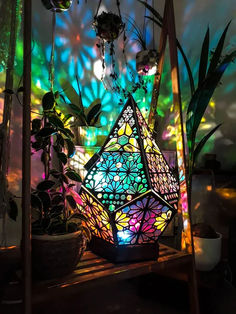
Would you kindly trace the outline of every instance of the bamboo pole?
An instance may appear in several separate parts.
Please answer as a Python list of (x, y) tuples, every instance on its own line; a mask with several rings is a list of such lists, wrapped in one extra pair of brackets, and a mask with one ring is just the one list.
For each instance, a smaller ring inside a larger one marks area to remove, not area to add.
[(176, 141), (177, 149), (177, 156), (179, 175), (180, 186), (181, 200), (180, 204), (182, 213), (183, 223), (182, 242), (184, 246), (185, 250), (192, 254), (192, 267), (191, 271), (192, 283), (192, 289), (190, 302), (191, 308), (191, 313), (199, 314), (199, 304), (198, 297), (197, 282), (195, 268), (195, 260), (194, 253), (193, 238), (191, 228), (191, 217), (190, 208), (191, 204), (189, 204), (188, 191), (186, 176), (186, 168), (185, 147), (184, 136), (183, 119), (181, 97), (179, 75), (178, 60), (176, 40), (175, 20), (174, 11), (173, 0), (166, 0), (166, 4), (168, 5), (167, 18), (167, 23), (169, 42), (170, 57), (171, 69), (171, 74), (173, 97), (175, 116)]
[(24, 314), (31, 314), (31, 215), (30, 211), (31, 193), (31, 147), (30, 143), (31, 137), (30, 131), (31, 115), (31, 28), (32, 30), (31, 20), (32, 0), (24, 0), (24, 23), (23, 27), (24, 37), (24, 48), (23, 71), (23, 86), (24, 90), (23, 97), (23, 117), (22, 136), (23, 134), (22, 143), (22, 235), (23, 257), (23, 275), (24, 293), (23, 298)]
[[(12, 95), (6, 92), (4, 96), (3, 121), (0, 127), (1, 136), (0, 151), (0, 180), (1, 184), (0, 199), (0, 212), (3, 211), (2, 214), (3, 217), (2, 222), (2, 241), (1, 245), (6, 246), (6, 239), (5, 224), (7, 205), (7, 188), (8, 190), (7, 178), (9, 162), (10, 146), (10, 132), (11, 124), (12, 102)], [(10, 34), (8, 54), (7, 63), (6, 74), (5, 89), (13, 90), (13, 77), (15, 54), (16, 45), (17, 27), (17, 16), (18, 12), (17, 7), (17, 0), (13, 0), (8, 4), (10, 13), (11, 11), (10, 28)]]

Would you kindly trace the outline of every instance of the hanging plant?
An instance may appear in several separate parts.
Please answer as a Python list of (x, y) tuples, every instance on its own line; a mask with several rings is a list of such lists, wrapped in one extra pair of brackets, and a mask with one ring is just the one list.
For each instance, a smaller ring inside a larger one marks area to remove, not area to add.
[[(122, 20), (120, 9), (120, 4), (119, 0), (116, 1), (118, 12), (118, 14), (103, 11), (102, 13), (98, 15), (98, 12), (101, 5), (102, 0), (100, 0), (97, 9), (96, 13), (94, 17), (93, 27), (96, 32), (97, 37), (99, 38), (99, 42), (96, 46), (100, 49), (100, 53), (102, 58), (102, 64), (103, 72), (101, 78), (104, 84), (105, 70), (105, 43), (109, 43), (109, 54), (111, 57), (111, 72), (110, 76), (113, 80), (117, 80), (118, 75), (115, 71), (115, 61), (114, 57), (115, 53), (114, 46), (114, 40), (116, 40), (125, 29), (125, 25)], [(126, 37), (124, 32), (124, 42)]]
[[(137, 71), (139, 75), (152, 75), (157, 74), (157, 69), (159, 58), (159, 54), (156, 49), (149, 49), (147, 44), (146, 37), (146, 30), (145, 15), (144, 17), (143, 26), (143, 30), (140, 29), (140, 28), (135, 21), (135, 20), (129, 17), (128, 19), (128, 23), (132, 26), (133, 30), (133, 34), (134, 36), (133, 40), (137, 42), (141, 49), (136, 55), (136, 71)], [(153, 26), (153, 40), (154, 42), (154, 24)], [(155, 46), (155, 43), (153, 42), (153, 46)]]
[(42, 0), (42, 2), (44, 6), (47, 10), (55, 11), (56, 12), (60, 12), (67, 11), (70, 7), (72, 3), (72, 0)]
[(109, 43), (113, 42), (114, 40), (118, 38), (121, 33), (123, 32), (125, 24), (123, 22), (120, 15), (115, 14), (111, 12), (105, 12), (103, 11), (102, 13), (94, 18), (93, 26), (96, 32), (97, 37)]
[(154, 49), (146, 49), (148, 50), (143, 50), (139, 51), (136, 55), (136, 69), (139, 75), (155, 75), (157, 72), (157, 68), (159, 57), (159, 56), (158, 52)]

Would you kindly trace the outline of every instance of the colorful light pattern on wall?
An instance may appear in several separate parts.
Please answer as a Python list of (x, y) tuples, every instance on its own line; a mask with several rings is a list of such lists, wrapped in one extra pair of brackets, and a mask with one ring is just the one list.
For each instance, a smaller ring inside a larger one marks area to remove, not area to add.
[(89, 170), (81, 188), (81, 196), (85, 205), (85, 214), (88, 218), (88, 223), (91, 229), (93, 236), (99, 238), (116, 245), (141, 245), (147, 243), (155, 243), (160, 235), (164, 230), (173, 216), (177, 208), (178, 194), (179, 187), (176, 179), (173, 175), (162, 153), (152, 137), (148, 127), (141, 113), (132, 97), (127, 102), (103, 146), (98, 154), (100, 157)]

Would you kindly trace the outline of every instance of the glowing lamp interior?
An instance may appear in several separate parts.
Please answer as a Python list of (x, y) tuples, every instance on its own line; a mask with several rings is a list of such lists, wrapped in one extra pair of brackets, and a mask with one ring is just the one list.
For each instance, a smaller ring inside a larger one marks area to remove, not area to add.
[(158, 248), (157, 240), (172, 218), (177, 208), (178, 193), (179, 187), (177, 181), (159, 148), (152, 137), (147, 125), (132, 96), (127, 102), (99, 153), (97, 158), (88, 171), (83, 183), (80, 194), (84, 203), (84, 210), (93, 236), (92, 247), (95, 252), (116, 261), (157, 258)]

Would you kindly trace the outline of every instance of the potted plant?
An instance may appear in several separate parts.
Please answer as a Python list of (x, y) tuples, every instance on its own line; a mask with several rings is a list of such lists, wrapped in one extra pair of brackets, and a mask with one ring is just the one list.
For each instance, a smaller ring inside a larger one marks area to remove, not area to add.
[[(229, 64), (236, 58), (236, 52), (235, 50), (225, 55), (222, 54), (225, 39), (230, 23), (230, 21), (225, 28), (220, 38), (214, 51), (209, 52), (209, 28), (208, 28), (202, 45), (199, 65), (198, 82), (197, 88), (194, 83), (193, 75), (186, 56), (177, 39), (177, 45), (183, 57), (188, 73), (191, 90), (191, 98), (187, 110), (186, 128), (188, 152), (188, 190), (189, 204), (191, 204), (192, 182), (192, 176), (196, 161), (205, 144), (221, 125), (220, 123), (208, 133), (197, 143), (197, 134), (199, 126), (216, 88), (219, 84), (222, 77)], [(141, 0), (138, 0), (155, 16), (151, 18), (158, 26), (163, 27), (163, 19), (155, 9), (145, 2)], [(194, 238), (194, 244), (199, 250), (200, 241), (195, 238), (199, 238), (200, 232), (196, 232)], [(198, 266), (198, 254), (195, 249), (195, 257), (196, 263)], [(204, 256), (209, 253), (203, 252)], [(211, 256), (217, 256), (217, 251), (216, 253)], [(204, 251), (207, 247), (209, 246), (204, 246)], [(218, 238), (222, 237), (218, 234)], [(215, 250), (218, 250), (217, 245)], [(215, 233), (213, 238), (215, 240)]]
[(93, 23), (93, 26), (96, 32), (97, 37), (109, 43), (115, 41), (113, 40), (117, 39), (124, 29), (124, 24), (121, 18), (121, 16), (111, 12), (104, 12), (104, 11), (100, 14), (95, 16)]
[[(74, 135), (69, 129), (65, 127), (56, 99), (59, 93), (48, 92), (43, 96), (42, 103), (42, 118), (32, 120), (32, 153), (41, 152), (41, 161), (44, 166), (44, 180), (38, 183), (36, 187), (32, 189), (31, 197), (32, 217), (32, 260), (33, 274), (41, 279), (61, 276), (73, 271), (86, 247), (86, 242), (90, 239), (90, 234), (85, 223), (86, 219), (78, 208), (78, 204), (82, 204), (81, 198), (73, 189), (73, 185), (71, 181), (81, 182), (79, 174), (74, 170), (67, 166), (68, 159), (73, 156), (75, 149), (72, 139)], [(58, 167), (53, 168), (52, 163), (58, 163)]]
[(196, 269), (200, 271), (210, 271), (219, 263), (221, 256), (222, 235), (214, 230), (210, 225), (203, 223), (193, 224), (192, 228), (194, 244), (195, 255)]
[[(101, 108), (101, 100), (98, 98), (91, 103), (88, 108), (84, 107), (81, 95), (81, 91), (78, 83), (79, 95), (67, 80), (63, 79), (60, 82), (65, 94), (70, 101), (67, 105), (68, 110), (66, 111), (66, 115), (69, 120), (70, 118), (70, 124), (74, 131), (75, 135), (74, 144), (81, 146), (96, 146), (98, 139), (98, 129), (100, 120)], [(65, 103), (67, 102), (63, 96), (62, 97)]]
[[(197, 143), (196, 137), (199, 126), (205, 112), (212, 96), (222, 77), (227, 67), (236, 57), (236, 50), (226, 55), (222, 55), (223, 47), (228, 28), (231, 23), (228, 23), (221, 36), (214, 51), (212, 53), (210, 60), (209, 59), (209, 27), (206, 33), (202, 46), (199, 68), (198, 85), (192, 96), (187, 109), (187, 118), (186, 123), (187, 141), (189, 154), (188, 163), (188, 186), (189, 190), (188, 193), (191, 202), (192, 180), (192, 176), (196, 161), (199, 154), (207, 141), (216, 131), (221, 125), (220, 123), (208, 133)], [(205, 245), (205, 240), (201, 239), (201, 233), (195, 233), (194, 242), (194, 248), (196, 245), (195, 254), (195, 258), (197, 267), (202, 263), (201, 259), (201, 255), (199, 255), (199, 248), (205, 256), (213, 257), (210, 263), (214, 264), (214, 258), (220, 255), (219, 250), (222, 235), (213, 233), (212, 243), (218, 243), (215, 245)], [(215, 248), (215, 252), (211, 251)], [(209, 243), (209, 237), (207, 241)]]
[(70, 7), (72, 3), (72, 0), (42, 0), (42, 2), (44, 6), (47, 10), (55, 11), (56, 12), (60, 12), (67, 11)]
[(145, 29), (143, 32), (137, 24), (133, 19), (129, 18), (128, 20), (131, 25), (133, 29), (134, 40), (137, 42), (141, 49), (136, 55), (136, 69), (139, 75), (152, 75), (156, 74), (159, 57), (157, 50), (153, 49), (148, 49), (145, 36)]

